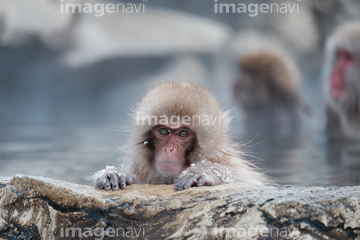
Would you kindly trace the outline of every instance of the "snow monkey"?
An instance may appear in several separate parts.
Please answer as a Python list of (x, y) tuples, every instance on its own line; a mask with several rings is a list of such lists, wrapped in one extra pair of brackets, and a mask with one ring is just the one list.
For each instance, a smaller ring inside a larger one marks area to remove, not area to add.
[(164, 184), (174, 184), (175, 189), (180, 190), (195, 186), (211, 186), (234, 182), (238, 182), (247, 186), (263, 186), (269, 182), (268, 178), (257, 170), (253, 164), (243, 159), (241, 152), (230, 139), (228, 134), (230, 118), (227, 112), (222, 111), (216, 98), (206, 89), (186, 82), (167, 82), (153, 89), (147, 93), (135, 110), (128, 139), (124, 147), (124, 161), (130, 161), (131, 166), (128, 172), (116, 167), (109, 167), (94, 174), (93, 178), (98, 188), (106, 190), (124, 188), (129, 184), (135, 183)]
[(351, 22), (339, 27), (329, 39), (327, 44), (324, 67), (324, 81), (327, 115), (327, 124), (326, 129), (330, 140), (339, 139), (360, 139), (360, 22)]
[(239, 64), (240, 74), (233, 87), (234, 98), (242, 108), (246, 117), (246, 126), (257, 131), (267, 131), (265, 130), (280, 132), (295, 132), (302, 126), (302, 122), (308, 117), (310, 110), (307, 104), (305, 104), (300, 94), (300, 88), (301, 80), (299, 72), (293, 60), (284, 53), (267, 50), (258, 50), (258, 51), (246, 54), (240, 59)]

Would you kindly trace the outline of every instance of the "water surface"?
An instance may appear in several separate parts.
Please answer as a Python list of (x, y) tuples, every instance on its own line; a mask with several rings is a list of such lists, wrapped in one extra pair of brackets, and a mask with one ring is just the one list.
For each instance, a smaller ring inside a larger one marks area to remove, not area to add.
[[(0, 176), (13, 176), (17, 174), (40, 176), (53, 178), (80, 184), (91, 185), (91, 175), (96, 171), (103, 169), (105, 165), (112, 165), (119, 163), (118, 156), (118, 147), (122, 139), (126, 138), (109, 127), (89, 126), (87, 127), (42, 127), (10, 128), (2, 129), (0, 136)], [(360, 145), (356, 143), (340, 145), (328, 145), (314, 137), (307, 136), (293, 141), (278, 141), (254, 139), (248, 143), (244, 150), (254, 156), (258, 161), (259, 166), (279, 183), (297, 186), (337, 186), (360, 185)]]

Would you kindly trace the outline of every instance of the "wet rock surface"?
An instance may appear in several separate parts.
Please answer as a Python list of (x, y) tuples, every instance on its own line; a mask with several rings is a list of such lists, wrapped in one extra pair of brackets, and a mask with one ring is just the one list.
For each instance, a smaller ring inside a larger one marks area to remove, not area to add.
[(192, 188), (181, 192), (175, 191), (171, 185), (131, 185), (122, 190), (108, 192), (90, 187), (46, 178), (25, 176), (17, 176), (13, 178), (0, 178), (0, 239), (116, 239), (123, 238), (136, 239), (231, 239), (241, 237), (247, 239), (354, 239), (360, 236), (360, 187), (327, 188), (269, 187), (254, 189), (248, 189), (236, 184), (211, 187)]

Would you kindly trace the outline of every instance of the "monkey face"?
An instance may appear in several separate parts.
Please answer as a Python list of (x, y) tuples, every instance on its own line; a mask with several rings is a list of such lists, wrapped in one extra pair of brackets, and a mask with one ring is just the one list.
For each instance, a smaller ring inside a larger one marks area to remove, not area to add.
[(342, 112), (344, 108), (347, 111), (352, 111), (358, 108), (360, 100), (360, 62), (359, 64), (360, 50), (359, 38), (360, 36), (360, 26), (358, 22), (351, 22), (338, 28), (328, 42), (327, 49), (327, 60), (329, 60), (326, 64), (326, 84), (325, 86), (329, 104), (331, 105), (333, 109)]
[(358, 55), (355, 51), (344, 51), (346, 52), (342, 52), (338, 53), (338, 62), (342, 61), (345, 66), (344, 73), (344, 80), (346, 87), (344, 97), (350, 101), (360, 101), (359, 96), (360, 98), (360, 67)]
[(154, 157), (156, 168), (160, 174), (161, 174), (165, 177), (173, 177), (178, 175), (189, 166), (189, 161), (187, 160), (187, 156), (193, 147), (193, 141), (195, 136), (193, 132), (190, 128), (181, 126), (181, 127), (175, 129), (168, 126), (159, 125), (152, 129), (152, 140), (154, 143)]
[(356, 60), (355, 55), (346, 49), (339, 48), (336, 54), (335, 61), (331, 75), (329, 81), (329, 85), (330, 95), (333, 99), (337, 100), (345, 99), (349, 92), (349, 86), (353, 80), (353, 76), (355, 68), (355, 64)]

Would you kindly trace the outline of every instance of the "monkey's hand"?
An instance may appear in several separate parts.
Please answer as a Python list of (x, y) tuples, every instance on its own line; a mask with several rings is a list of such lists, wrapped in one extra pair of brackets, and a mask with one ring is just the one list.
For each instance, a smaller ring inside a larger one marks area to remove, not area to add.
[(190, 187), (197, 186), (213, 186), (225, 183), (229, 183), (231, 178), (231, 174), (228, 168), (220, 164), (211, 162), (209, 161), (203, 160), (199, 163), (193, 164), (179, 175), (175, 180), (175, 184), (174, 186), (176, 190), (183, 190)]
[(97, 188), (101, 189), (110, 190), (110, 189), (115, 190), (119, 189), (119, 186), (122, 190), (125, 186), (133, 183), (133, 176), (127, 173), (120, 168), (117, 168), (113, 166), (106, 166), (106, 169), (104, 169), (95, 173), (92, 177), (97, 187)]

